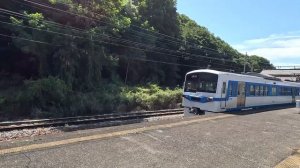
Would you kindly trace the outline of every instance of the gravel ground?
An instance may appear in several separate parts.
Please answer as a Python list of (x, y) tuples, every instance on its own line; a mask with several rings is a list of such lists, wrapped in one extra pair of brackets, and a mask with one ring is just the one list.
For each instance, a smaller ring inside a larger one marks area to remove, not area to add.
[(2, 132), (0, 132), (0, 142), (3, 141), (9, 141), (26, 137), (30, 137), (43, 135), (54, 134), (60, 133), (63, 132), (57, 129), (58, 128), (49, 127), (48, 128), (44, 128), (30, 129), (17, 130)]
[(86, 129), (90, 129), (103, 127), (114, 126), (125, 124), (131, 124), (141, 122), (147, 122), (163, 120), (167, 120), (177, 118), (181, 118), (184, 116), (181, 114), (179, 115), (163, 116), (157, 117), (153, 117), (142, 119), (135, 120), (119, 121), (104, 122), (92, 124), (76, 125), (67, 125), (63, 127), (50, 127), (42, 128), (30, 129), (16, 130), (10, 131), (0, 132), (0, 142), (5, 141), (10, 141), (28, 137), (32, 137), (46, 135), (62, 133), (66, 131), (68, 132)]

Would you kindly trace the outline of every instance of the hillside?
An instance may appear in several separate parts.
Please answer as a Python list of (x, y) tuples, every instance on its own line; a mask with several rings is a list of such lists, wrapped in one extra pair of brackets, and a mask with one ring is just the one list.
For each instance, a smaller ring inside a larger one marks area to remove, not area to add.
[[(161, 89), (167, 93), (171, 91), (163, 88), (181, 86), (186, 72), (191, 70), (209, 67), (216, 70), (242, 72), (243, 68), (243, 63), (245, 56), (234, 49), (227, 43), (184, 15), (177, 14), (175, 0), (135, 0), (131, 2), (127, 0), (108, 0), (104, 1), (88, 0), (35, 0), (21, 1), (1, 0), (0, 5), (5, 10), (1, 10), (0, 37), (1, 50), (0, 63), (0, 73), (1, 77), (0, 86), (0, 111), (8, 115), (13, 114), (33, 117), (46, 116), (68, 115), (66, 116), (78, 115), (78, 111), (89, 111), (80, 115), (118, 110), (117, 106), (105, 107), (113, 102), (128, 106), (125, 110), (131, 110), (139, 106), (131, 102), (139, 101), (135, 98), (128, 98), (128, 94), (141, 92), (146, 93), (143, 89), (136, 89), (135, 85), (144, 86), (153, 83), (163, 87), (151, 86), (157, 93)], [(247, 58), (257, 72), (265, 68), (273, 68), (269, 61), (259, 56), (255, 56)], [(126, 90), (125, 84), (133, 88)], [(148, 98), (155, 102), (155, 98)], [(25, 112), (20, 113), (20, 109)]]

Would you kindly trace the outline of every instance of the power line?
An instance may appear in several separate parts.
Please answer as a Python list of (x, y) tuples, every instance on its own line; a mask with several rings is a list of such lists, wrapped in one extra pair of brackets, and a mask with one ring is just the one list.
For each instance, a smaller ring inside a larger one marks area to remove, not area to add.
[[(97, 42), (101, 42), (103, 43), (115, 45), (130, 48), (140, 50), (148, 52), (153, 52), (155, 53), (168, 55), (174, 57), (178, 57), (180, 58), (181, 56), (169, 54), (167, 53), (163, 53), (156, 51), (151, 50), (151, 49), (155, 49), (158, 47), (151, 47), (149, 51), (148, 49), (150, 48), (145, 48), (145, 49), (129, 46), (115, 43), (111, 42), (109, 42), (101, 40), (93, 40), (91, 41)], [(25, 28), (29, 28), (35, 30), (42, 31), (46, 32), (51, 33), (62, 35), (74, 38), (79, 38), (88, 40), (92, 40), (79, 36), (73, 35), (62, 33), (57, 32), (48, 30), (45, 30), (28, 26), (19, 25), (11, 23), (5, 22), (0, 21), (0, 23), (8, 24), (11, 25)], [(229, 66), (221, 64), (213, 63), (216, 65), (221, 65), (223, 66), (232, 68), (232, 66)], [(200, 60), (192, 59), (191, 60), (199, 61)], [(147, 45), (143, 47), (148, 47)], [(129, 44), (127, 43), (125, 42), (125, 44)], [(203, 62), (207, 62), (209, 61), (205, 61)], [(159, 47), (158, 49), (160, 49)]]
[[(185, 66), (190, 67), (194, 67), (201, 68), (201, 67), (194, 65), (182, 64), (167, 62), (153, 60), (145, 59), (139, 59), (131, 57), (130, 59), (141, 61), (150, 62), (165, 64), (172, 65)], [(27, 41), (41, 44), (45, 44), (57, 47), (57, 46), (61, 46), (59, 45), (53, 45), (53, 44), (41, 41), (28, 39), (29, 38), (24, 38), (13, 36), (6, 35), (4, 34), (0, 34), (0, 36), (4, 37), (8, 37), (10, 38), (23, 40)], [(121, 56), (120, 54), (119, 56)]]
[[(204, 56), (203, 55), (193, 54), (185, 52), (178, 51), (164, 48), (153, 46), (147, 45), (140, 43), (124, 39), (120, 38), (113, 37), (108, 35), (100, 34), (98, 35), (100, 36), (106, 36), (106, 37), (114, 39), (119, 40), (123, 43), (128, 44), (135, 44), (143, 47), (147, 47), (160, 50), (171, 52), (178, 54), (181, 54), (181, 56), (176, 56), (178, 57), (182, 57), (182, 55), (187, 55), (194, 56), (194, 58), (199, 57), (203, 58), (207, 58), (211, 60), (221, 61), (228, 62), (237, 63), (231, 60), (221, 59)], [(84, 32), (86, 34), (88, 33), (86, 32), (85, 32), (81, 29), (75, 28), (71, 26), (67, 26), (67, 27), (72, 28), (81, 33)], [(54, 22), (49, 22), (51, 23), (55, 23), (55, 25), (57, 25), (61, 26), (62, 25)], [(17, 15), (18, 15), (27, 16), (22, 14), (17, 13)], [(13, 12), (11, 11), (5, 10), (4, 12)], [(43, 30), (39, 29), (41, 31), (45, 31), (47, 30)], [(52, 32), (53, 34), (53, 31), (49, 31), (47, 32)], [(218, 65), (217, 63), (213, 63), (217, 65)], [(16, 12), (12, 13), (15, 14), (16, 14)], [(10, 23), (5, 23), (8, 24), (12, 24)], [(218, 64), (221, 65), (225, 66), (222, 64)], [(1, 9), (0, 7), (0, 11), (1, 13)], [(16, 25), (19, 26), (21, 25)], [(25, 27), (27, 26), (22, 26)], [(37, 28), (32, 28), (35, 29)], [(70, 35), (73, 36), (75, 35)], [(163, 54), (165, 54), (164, 52)], [(189, 59), (191, 59), (190, 57)], [(207, 62), (206, 60), (205, 62)]]
[[(40, 6), (48, 8), (62, 12), (63, 12), (67, 13), (71, 15), (75, 15), (81, 17), (95, 21), (108, 24), (114, 26), (115, 26), (114, 24), (103, 21), (98, 20), (100, 19), (90, 18), (86, 16), (82, 15), (81, 15), (71, 12), (67, 12), (57, 8), (48, 6), (48, 5), (40, 3), (29, 1), (31, 0), (23, 0), (23, 1)], [(199, 45), (200, 47), (200, 50), (206, 49), (205, 53), (208, 50), (215, 51), (216, 55), (223, 55), (221, 56), (228, 55), (224, 53), (220, 53), (218, 50), (203, 46), (202, 46), (198, 44), (192, 43), (187, 41), (187, 43), (193, 44), (193, 45), (189, 47), (196, 49), (199, 49), (199, 48), (193, 46), (195, 46)], [(182, 39), (177, 38), (163, 34), (158, 32), (150, 31), (153, 33), (157, 33), (161, 35), (167, 36), (170, 38), (172, 38), (180, 41), (181, 42), (172, 41), (170, 42), (174, 42), (177, 44), (182, 44), (181, 41)], [(161, 38), (160, 36), (155, 36), (142, 32), (132, 30), (135, 32), (141, 33), (152, 36), (152, 37)], [(144, 28), (134, 25), (132, 25), (132, 26), (140, 28), (148, 32), (151, 30), (145, 29)], [(224, 59), (221, 59), (222, 62), (223, 61), (237, 63), (234, 61), (228, 61)], [(216, 60), (220, 60), (220, 59), (216, 59), (212, 57), (207, 57), (207, 58)], [(13, 0), (13, 1), (26, 5), (26, 4), (19, 2), (15, 0)], [(88, 12), (96, 14), (95, 13), (95, 12), (88, 11)], [(59, 2), (57, 3), (64, 4), (66, 3)], [(109, 18), (109, 17), (102, 15), (103, 16), (107, 18)], [(32, 6), (31, 6), (29, 7), (34, 7)], [(100, 14), (96, 13), (97, 14), (99, 15)], [(264, 65), (269, 65), (267, 64), (266, 64)], [(69, 5), (68, 3), (67, 5)]]
[[(43, 4), (35, 2), (33, 2), (29, 0), (23, 0), (26, 2), (40, 6), (45, 7), (49, 9), (56, 10), (60, 12), (64, 12), (69, 14), (74, 15), (88, 19), (90, 19), (90, 18), (83, 15), (81, 15), (71, 12), (67, 12), (60, 9)], [(201, 57), (209, 58), (210, 60), (214, 60), (226, 62), (231, 62), (236, 64), (236, 62), (231, 60), (221, 59), (216, 58), (212, 57), (208, 57), (206, 54), (206, 57), (205, 56), (201, 56)], [(201, 47), (200, 49), (202, 49), (204, 48), (217, 51), (218, 52), (214, 52), (218, 55), (220, 55), (224, 56), (224, 52), (223, 54), (221, 53), (217, 50), (202, 46), (199, 47)], [(91, 20), (96, 21), (103, 23), (104, 23), (115, 26), (111, 23), (106, 22), (102, 21), (101, 21), (97, 19), (92, 18)], [(28, 6), (28, 5), (15, 0), (12, 1), (14, 1)], [(161, 38), (156, 36), (155, 36), (151, 35), (152, 37)], [(177, 44), (181, 44), (180, 42), (176, 42)], [(199, 56), (199, 55), (192, 54), (195, 56)], [(192, 46), (191, 47), (191, 48), (195, 48), (196, 47)], [(186, 52), (185, 52), (185, 54), (191, 54)], [(144, 29), (148, 31), (150, 30)], [(180, 39), (176, 38), (179, 40), (182, 40)], [(46, 9), (41, 9), (43, 10), (45, 10)], [(208, 52), (206, 51), (205, 51), (206, 53)], [(29, 6), (32, 7), (34, 6)], [(140, 33), (142, 32), (137, 32)], [(148, 35), (150, 34), (145, 34)], [(196, 48), (197, 49), (198, 49), (200, 48)], [(38, 8), (40, 9), (42, 8)], [(176, 52), (178, 52), (177, 50)], [(216, 64), (215, 62), (214, 64)]]
[(19, 37), (6, 35), (4, 34), (0, 34), (0, 36), (5, 37), (7, 37), (17, 39), (24, 40), (37, 43), (44, 44), (52, 46), (55, 46), (58, 47), (62, 45), (54, 45), (50, 43), (36, 40), (34, 40), (26, 38)]
[[(98, 19), (93, 18), (89, 18), (89, 17), (72, 12), (65, 11), (45, 4), (35, 2), (28, 0), (22, 0), (24, 1), (35, 5), (44, 7), (50, 9), (65, 13), (72, 15), (74, 15), (85, 18), (89, 20), (97, 21), (101, 23), (110, 24), (108, 25), (116, 26), (113, 24), (108, 22), (102, 21), (101, 21)], [(212, 51), (216, 51), (217, 54), (222, 54), (218, 52), (220, 51), (214, 49), (203, 46), (200, 45), (200, 47), (201, 47), (200, 49), (207, 49)], [(178, 40), (180, 42), (176, 42), (177, 44), (181, 44), (181, 41), (183, 40), (170, 36), (169, 36), (165, 34), (159, 33), (161, 35), (168, 36), (169, 38), (173, 38)], [(158, 38), (162, 38), (161, 37), (152, 35), (145, 33), (144, 34), (154, 37)], [(194, 46), (195, 46), (199, 45), (194, 43), (188, 42), (189, 43), (194, 44), (190, 47), (195, 48)], [(149, 30), (142, 28), (138, 26), (134, 26), (137, 27), (138, 27), (144, 30), (149, 32)], [(22, 3), (16, 0), (12, 0), (19, 3)], [(144, 33), (142, 32), (137, 32), (140, 33)], [(176, 41), (173, 41), (171, 42), (175, 42)], [(92, 12), (91, 12), (89, 13), (94, 13)], [(31, 5), (30, 7), (32, 7)]]
[[(174, 37), (173, 37), (169, 35), (154, 31), (149, 30), (133, 24), (130, 25), (132, 26), (148, 32), (155, 34), (160, 35), (176, 40), (178, 40), (177, 45), (179, 41), (180, 45), (182, 43), (182, 39), (181, 39)], [(104, 15), (100, 14), (96, 12), (88, 11), (90, 13), (96, 14), (101, 16), (105, 18), (111, 19), (111, 18)], [(220, 54), (218, 50), (207, 47), (200, 45), (203, 48), (205, 48), (209, 50), (216, 51)], [(63, 4), (68, 6), (69, 8), (71, 4), (65, 3), (61, 1), (56, 2), (59, 4)], [(198, 45), (200, 44), (196, 44), (191, 42), (186, 41), (186, 42), (194, 45)], [(159, 36), (154, 36), (160, 38), (162, 37)], [(31, 1), (29, 0), (23, 0), (26, 1)], [(77, 3), (77, 5), (79, 4), (81, 3)], [(107, 23), (109, 24), (110, 24), (112, 23)], [(106, 23), (108, 22), (104, 22)], [(175, 42), (174, 40), (173, 42)]]

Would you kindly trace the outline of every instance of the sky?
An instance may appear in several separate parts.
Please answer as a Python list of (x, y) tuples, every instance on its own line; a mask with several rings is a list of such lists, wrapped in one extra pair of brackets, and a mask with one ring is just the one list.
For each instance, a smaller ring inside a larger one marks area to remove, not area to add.
[(209, 31), (224, 40), (240, 52), (250, 55), (258, 55), (266, 58), (272, 62), (275, 66), (283, 66), (300, 65), (300, 0), (177, 0), (177, 9), (179, 13), (184, 14), (188, 16), (202, 26), (207, 27)]

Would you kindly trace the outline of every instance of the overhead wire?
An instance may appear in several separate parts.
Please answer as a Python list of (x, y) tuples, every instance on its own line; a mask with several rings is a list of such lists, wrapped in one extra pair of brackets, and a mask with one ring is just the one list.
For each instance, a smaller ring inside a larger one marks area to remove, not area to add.
[[(187, 53), (184, 53), (176, 51), (170, 51), (172, 50), (162, 48), (156, 47), (156, 49), (165, 50), (171, 52), (175, 52), (179, 54), (180, 54), (184, 55), (182, 54), (189, 55), (187, 54), (191, 55), (196, 56), (198, 57), (199, 55)], [(202, 56), (203, 58), (207, 58), (212, 60), (216, 60), (220, 61), (220, 59), (214, 59), (216, 58)], [(69, 12), (67, 13), (73, 14), (78, 16), (88, 18), (82, 15), (79, 15), (75, 13), (71, 13)], [(229, 61), (229, 60), (221, 59), (222, 62), (226, 62)], [(140, 45), (145, 45), (140, 43), (141, 44), (139, 44), (135, 42), (132, 43), (134, 43)], [(237, 62), (233, 61), (230, 60), (230, 62), (236, 63)], [(27, 2), (31, 2), (33, 1), (24, 0)], [(225, 65), (222, 64), (218, 64), (223, 66)], [(133, 41), (126, 41), (128, 42), (132, 42)], [(50, 9), (56, 9), (54, 8), (50, 7), (52, 8)], [(60, 11), (65, 12), (65, 11), (60, 10)], [(35, 3), (34, 1), (33, 3)], [(90, 19), (89, 17), (88, 19)], [(95, 20), (94, 18), (93, 20)], [(163, 54), (165, 54), (164, 52)], [(214, 64), (216, 64), (215, 62)]]
[[(98, 19), (92, 18), (82, 15), (72, 12), (66, 11), (53, 7), (49, 6), (49, 5), (36, 2), (35, 2), (28, 0), (23, 0), (23, 1), (39, 6), (54, 10), (65, 13), (72, 15), (73, 15), (85, 18), (91, 20), (96, 21), (102, 23), (108, 24), (114, 26), (116, 26), (113, 24), (108, 22), (102, 21), (101, 21)], [(161, 35), (166, 36), (170, 38), (174, 38), (179, 41), (175, 43), (180, 44), (181, 44), (182, 39), (177, 38), (161, 33), (158, 34)], [(200, 49), (204, 49), (203, 48), (213, 51), (216, 51), (217, 54), (223, 54), (218, 52), (218, 50), (203, 46), (200, 46)], [(150, 35), (146, 33), (145, 35), (147, 35), (158, 38), (162, 38), (159, 36)], [(200, 44), (197, 44), (193, 43), (193, 45), (189, 47), (195, 48), (193, 47), (198, 45)], [(137, 27), (138, 27), (148, 32), (149, 32), (149, 30), (142, 28), (138, 26), (134, 26)], [(13, 0), (13, 1), (21, 3), (19, 0)], [(192, 44), (191, 42), (186, 41), (187, 43), (191, 43)], [(142, 32), (136, 31), (134, 31), (140, 33)], [(91, 13), (94, 13), (90, 11), (88, 11)], [(155, 31), (151, 31), (152, 33)], [(174, 42), (176, 41), (171, 41)], [(24, 4), (23, 2), (22, 4)], [(199, 49), (198, 47), (197, 49)]]
[[(22, 15), (23, 18), (24, 15), (17, 13), (13, 13), (13, 14), (18, 16), (21, 15)], [(176, 52), (173, 50), (167, 50), (170, 52), (171, 51), (172, 52)], [(155, 46), (151, 46), (149, 47), (155, 48)], [(182, 54), (188, 54), (186, 53), (180, 53), (180, 54), (184, 55)], [(157, 48), (161, 50), (164, 48)], [(63, 26), (66, 27), (64, 25), (60, 25), (58, 26)], [(142, 44), (140, 43), (136, 43), (140, 45)], [(3, 12), (1, 10), (0, 8), (0, 12)], [(178, 56), (176, 57), (182, 57), (180, 56), (176, 55)], [(10, 23), (5, 23), (8, 24), (12, 24)], [(46, 31), (44, 30), (39, 30), (42, 31)], [(81, 32), (83, 31), (77, 30)], [(198, 56), (200, 55), (196, 55), (194, 56)], [(7, 12), (9, 11), (4, 11)], [(200, 60), (195, 60), (198, 61)], [(208, 61), (203, 61), (206, 62)], [(20, 26), (19, 24), (18, 26)], [(68, 25), (67, 27), (69, 27)], [(36, 29), (35, 27), (34, 29)], [(84, 33), (86, 33), (85, 31)], [(72, 36), (74, 36), (73, 34)], [(128, 42), (127, 40), (126, 42)], [(177, 51), (176, 53), (178, 53)], [(189, 59), (191, 59), (190, 57)]]
[[(170, 53), (164, 53), (156, 51), (150, 50), (148, 49), (150, 48), (146, 48), (144, 49), (135, 47), (126, 45), (116, 43), (104, 41), (105, 40), (93, 40), (79, 36), (75, 35), (72, 35), (64, 33), (56, 32), (54, 31), (41, 29), (28, 26), (20, 25), (15, 24), (6, 22), (0, 21), (0, 23), (2, 23), (6, 24), (20, 27), (33, 29), (34, 30), (41, 31), (45, 32), (52, 33), (60, 35), (68, 36), (72, 38), (79, 38), (93, 41), (94, 42), (100, 42), (108, 44), (130, 48), (144, 51), (149, 52), (153, 52), (155, 53), (169, 55), (169, 56), (181, 58), (183, 56), (168, 54)], [(190, 58), (188, 59), (194, 60), (200, 62), (204, 62), (196, 59)], [(226, 67), (234, 68), (231, 66), (223, 65), (223, 64), (218, 64)], [(157, 48), (158, 47), (152, 47), (149, 49), (157, 49)], [(218, 65), (217, 63), (213, 63), (217, 65)], [(127, 43), (125, 42), (125, 44), (129, 44)], [(161, 49), (162, 48), (158, 48), (159, 49)], [(143, 46), (146, 47), (148, 46)], [(208, 61), (203, 61), (206, 62)]]
[[(181, 52), (176, 50), (172, 50), (159, 47), (147, 45), (140, 43), (124, 39), (120, 38), (113, 37), (108, 35), (100, 34), (96, 34), (100, 36), (105, 36), (114, 39), (119, 40), (124, 43), (132, 43), (141, 46), (146, 47), (150, 47), (156, 49), (162, 50), (175, 53), (178, 54), (180, 54), (181, 56), (176, 56), (178, 57), (182, 57), (182, 54), (183, 55), (187, 55), (194, 56), (194, 58), (200, 57), (203, 58), (207, 58), (213, 60), (225, 62), (228, 62), (237, 63), (231, 60), (221, 59), (209, 57), (196, 54), (193, 54), (185, 52)], [(75, 28), (71, 26), (66, 26), (68, 27), (76, 30), (82, 33), (83, 31), (83, 29)], [(24, 16), (26, 15), (14, 12), (13, 14), (18, 15)], [(11, 12), (13, 11), (3, 10), (5, 12)], [(56, 25), (63, 26), (59, 24), (54, 22)], [(2, 11), (1, 7), (0, 9), (0, 13)], [(54, 23), (52, 22), (47, 22), (50, 23)], [(224, 66), (223, 64), (219, 64), (219, 65), (223, 65)], [(86, 33), (85, 31), (84, 33)], [(190, 57), (189, 59), (191, 59)], [(215, 62), (214, 64), (216, 64)]]
[[(158, 32), (143, 28), (143, 27), (138, 26), (134, 24), (131, 24), (131, 26), (138, 28), (147, 32), (149, 32), (155, 34), (160, 35), (176, 40), (178, 40), (178, 42), (176, 42), (181, 44), (183, 39), (178, 38), (162, 33)], [(90, 13), (96, 14), (101, 16), (105, 18), (111, 19), (110, 17), (100, 14), (96, 12), (88, 11)], [(200, 45), (203, 48), (205, 48), (209, 50), (216, 51), (219, 53), (219, 50), (214, 49)], [(68, 7), (72, 4), (65, 3), (61, 1), (56, 2), (59, 4), (63, 4), (68, 6)], [(193, 42), (186, 41), (186, 42), (194, 45), (198, 45), (200, 44), (191, 43)], [(29, 0), (25, 0), (26, 2), (31, 1)], [(161, 38), (161, 36), (154, 36), (157, 37)], [(80, 5), (80, 3), (77, 3), (77, 5)]]
[[(53, 7), (49, 6), (48, 5), (35, 2), (28, 0), (23, 0), (23, 1), (33, 4), (44, 7), (55, 10), (62, 12), (68, 13), (69, 14), (74, 15), (88, 19), (102, 23), (110, 24), (111, 25), (116, 26), (111, 23), (105, 22), (106, 21), (101, 21), (97, 19), (92, 18), (84, 16), (85, 15), (80, 15), (76, 13), (71, 12), (67, 12), (63, 10)], [(225, 59), (221, 59), (210, 57), (205, 56), (208, 58), (212, 60), (216, 60), (220, 61), (220, 60), (224, 62), (232, 62), (236, 64), (237, 62), (235, 61), (231, 61), (233, 60), (228, 61)], [(224, 56), (224, 52), (223, 55), (221, 52), (220, 54), (218, 50), (217, 50), (202, 46), (199, 47), (204, 48), (217, 51), (216, 53), (217, 55), (221, 55)], [(20, 1), (14, 0), (12, 1), (16, 1), (18, 2)], [(149, 31), (150, 30), (144, 29), (145, 30)], [(182, 40), (177, 38), (176, 38), (178, 40)], [(156, 37), (158, 36), (154, 36), (152, 37)], [(182, 43), (177, 43), (180, 44)], [(141, 33), (140, 31), (139, 33)], [(202, 57), (204, 57), (203, 55)], [(215, 62), (214, 64), (216, 64)], [(192, 47), (193, 49), (193, 46)]]
[[(166, 62), (154, 60), (147, 59), (131, 58), (129, 59), (140, 61), (151, 62), (163, 64), (174, 65), (181, 66), (192, 67), (201, 68), (201, 69), (206, 67), (201, 67), (196, 65), (180, 64), (176, 63)], [(23, 40), (36, 43), (43, 44), (44, 44), (57, 47), (62, 46), (60, 45), (54, 45), (50, 43), (45, 42), (36, 40), (32, 40), (27, 38), (23, 38), (14, 36), (11, 36), (3, 34), (0, 33), (0, 36), (5, 37), (7, 37), (17, 39)], [(232, 70), (230, 69), (221, 69), (224, 70)], [(215, 69), (219, 69), (221, 68), (217, 68)]]
[[(194, 65), (182, 64), (167, 62), (160, 61), (147, 59), (131, 58), (130, 59), (142, 61), (148, 62), (152, 62), (164, 64), (175, 65), (181, 66), (194, 67), (200, 68), (200, 66)], [(2, 34), (0, 32), (0, 36), (4, 37), (8, 37), (10, 38), (23, 40), (36, 43), (43, 44), (44, 44), (57, 47), (62, 46), (60, 45), (54, 45), (50, 43), (42, 41), (29, 39), (28, 38), (24, 38), (13, 36)], [(121, 56), (120, 54), (119, 56)]]

